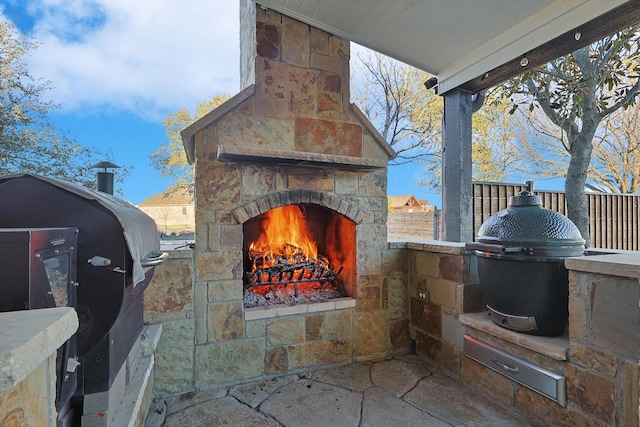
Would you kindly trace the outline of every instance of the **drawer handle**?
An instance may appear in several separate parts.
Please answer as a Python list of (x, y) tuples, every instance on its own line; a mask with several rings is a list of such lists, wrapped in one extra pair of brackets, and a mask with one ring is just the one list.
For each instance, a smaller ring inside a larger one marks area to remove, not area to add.
[(513, 367), (506, 364), (497, 359), (493, 358), (495, 359), (491, 359), (494, 364), (507, 371), (513, 373), (518, 373), (519, 371), (517, 367)]

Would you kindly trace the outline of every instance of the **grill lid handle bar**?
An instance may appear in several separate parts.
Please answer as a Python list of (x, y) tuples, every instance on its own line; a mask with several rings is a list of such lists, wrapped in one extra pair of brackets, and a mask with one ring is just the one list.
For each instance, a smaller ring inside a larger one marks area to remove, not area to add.
[(161, 252), (159, 253), (153, 253), (149, 254), (142, 259), (141, 262), (142, 267), (154, 267), (159, 265), (170, 255), (166, 252)]
[(527, 252), (533, 252), (533, 250), (528, 248), (518, 247), (507, 247), (503, 245), (473, 242), (465, 243), (465, 250), (475, 250), (484, 252), (501, 254), (504, 253)]

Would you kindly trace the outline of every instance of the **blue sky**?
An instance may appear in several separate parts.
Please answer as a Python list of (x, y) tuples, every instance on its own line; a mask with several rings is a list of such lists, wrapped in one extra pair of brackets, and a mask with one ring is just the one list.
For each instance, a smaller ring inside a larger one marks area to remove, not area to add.
[(126, 183), (116, 185), (122, 197), (136, 204), (165, 188), (167, 184), (151, 166), (149, 156), (165, 138), (163, 118), (183, 107), (190, 108), (218, 93), (236, 94), (239, 90), (238, 1), (231, 0), (0, 0), (0, 19), (12, 21), (26, 35), (33, 36), (41, 46), (25, 59), (33, 77), (50, 81), (53, 88), (45, 95), (61, 107), (50, 115), (51, 121), (59, 128), (86, 145), (112, 152), (114, 163), (133, 167)]
[[(166, 137), (162, 119), (181, 108), (193, 109), (198, 103), (220, 93), (236, 94), (239, 90), (239, 24), (237, 0), (0, 0), (0, 19), (13, 21), (26, 35), (33, 36), (40, 45), (26, 60), (33, 77), (50, 81), (53, 89), (46, 94), (61, 107), (49, 116), (56, 126), (85, 144), (112, 153), (112, 162), (133, 168), (124, 184), (115, 184), (119, 195), (135, 204), (165, 189), (168, 183), (151, 165), (149, 156)], [(417, 184), (421, 177), (420, 167), (415, 164), (389, 167), (389, 195), (412, 194), (441, 208), (441, 195)]]
[[(26, 34), (34, 37), (41, 45), (26, 59), (33, 77), (51, 81), (53, 88), (46, 95), (62, 107), (49, 116), (56, 126), (87, 145), (112, 152), (114, 163), (133, 167), (125, 183), (115, 185), (122, 197), (136, 204), (167, 187), (168, 182), (151, 166), (149, 156), (166, 137), (162, 119), (181, 108), (194, 108), (198, 103), (218, 93), (236, 94), (239, 90), (238, 0), (0, 0), (0, 19), (12, 21)], [(421, 174), (416, 166), (390, 167), (389, 190), (390, 195), (413, 194), (440, 206), (440, 196), (415, 185)]]

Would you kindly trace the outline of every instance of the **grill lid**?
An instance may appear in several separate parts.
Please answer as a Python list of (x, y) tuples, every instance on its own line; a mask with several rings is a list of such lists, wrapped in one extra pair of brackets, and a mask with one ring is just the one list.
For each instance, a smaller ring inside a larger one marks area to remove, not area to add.
[[(486, 250), (494, 253), (503, 254), (508, 252), (515, 253), (519, 252), (531, 255), (552, 256), (579, 256), (584, 254), (584, 240), (575, 224), (564, 215), (542, 207), (542, 202), (540, 196), (535, 195), (528, 191), (523, 191), (518, 195), (510, 198), (509, 207), (488, 218), (480, 227), (476, 239), (478, 243), (500, 245), (500, 250)], [(476, 246), (476, 250), (483, 250)]]
[(160, 243), (156, 225), (153, 219), (129, 202), (107, 193), (101, 192), (66, 181), (32, 174), (24, 173), (22, 174), (8, 175), (0, 178), (0, 184), (16, 179), (21, 180), (35, 179), (50, 184), (75, 195), (89, 204), (97, 203), (113, 215), (120, 223), (126, 244), (133, 261), (132, 279), (134, 284), (142, 282), (145, 278), (145, 268), (159, 264), (164, 256), (160, 249)]

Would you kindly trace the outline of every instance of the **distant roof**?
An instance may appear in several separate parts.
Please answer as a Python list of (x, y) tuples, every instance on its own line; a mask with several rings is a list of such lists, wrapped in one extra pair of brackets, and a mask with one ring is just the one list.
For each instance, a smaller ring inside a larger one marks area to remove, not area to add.
[(190, 205), (194, 203), (193, 196), (186, 187), (174, 190), (166, 190), (149, 197), (139, 204), (138, 206), (148, 206), (171, 205)]
[(396, 208), (411, 205), (418, 205), (419, 203), (416, 198), (412, 195), (402, 195), (398, 196), (387, 196), (390, 203), (391, 207)]

